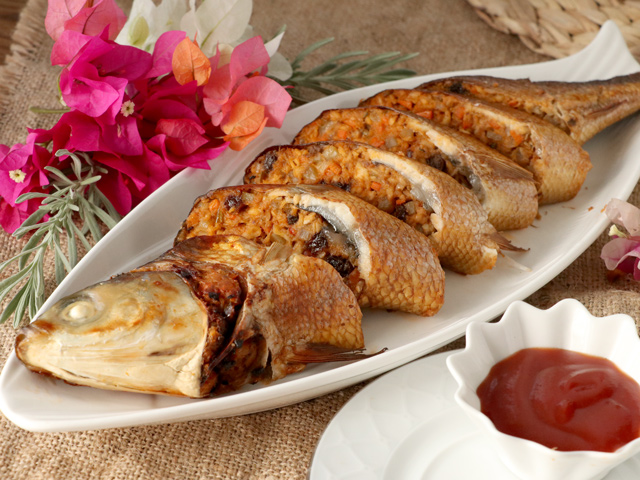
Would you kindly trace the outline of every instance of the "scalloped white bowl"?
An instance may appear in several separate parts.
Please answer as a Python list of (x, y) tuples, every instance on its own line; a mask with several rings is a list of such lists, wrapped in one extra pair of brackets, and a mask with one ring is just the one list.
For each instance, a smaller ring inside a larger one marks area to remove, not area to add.
[(499, 323), (470, 323), (466, 331), (466, 349), (447, 358), (447, 365), (458, 386), (454, 396), (455, 400), (493, 444), (500, 459), (512, 472), (522, 479), (573, 480), (601, 479), (614, 467), (640, 452), (640, 438), (633, 440), (612, 453), (592, 451), (557, 451), (532, 441), (505, 434), (497, 430), (489, 418), (480, 411), (480, 403), (476, 390), (494, 364), (523, 348), (539, 347), (560, 348), (607, 358), (621, 370), (640, 383), (640, 342), (634, 321), (631, 317), (621, 314), (604, 317), (595, 317), (578, 301), (571, 299), (562, 301), (547, 310), (540, 310), (520, 301), (511, 303)]

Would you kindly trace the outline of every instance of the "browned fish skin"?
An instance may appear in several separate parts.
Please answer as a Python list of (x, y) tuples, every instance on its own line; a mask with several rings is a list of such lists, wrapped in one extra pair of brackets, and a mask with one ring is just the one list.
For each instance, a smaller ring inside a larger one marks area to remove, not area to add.
[[(191, 238), (178, 244), (159, 259), (138, 269), (142, 271), (177, 271), (191, 285), (199, 299), (210, 298), (210, 292), (218, 292), (220, 284), (194, 283), (190, 272), (185, 274), (184, 269), (209, 271), (214, 264), (224, 266), (247, 283), (242, 305), (234, 305), (234, 317), (238, 317), (233, 330), (222, 351), (212, 355), (211, 364), (203, 364), (203, 375), (207, 366), (209, 377), (202, 375), (203, 395), (217, 394), (238, 389), (246, 383), (269, 382), (303, 369), (306, 365), (292, 360), (298, 351), (304, 351), (311, 345), (324, 345), (338, 347), (343, 351), (364, 349), (364, 340), (360, 324), (362, 316), (355, 298), (333, 269), (326, 267), (326, 263), (315, 259), (285, 252), (280, 258), (268, 257), (268, 251), (241, 237), (233, 236), (202, 236)], [(215, 390), (207, 389), (208, 385), (215, 385)]]
[(557, 127), (534, 116), (517, 110), (452, 93), (433, 91), (409, 90), (386, 90), (360, 103), (364, 105), (382, 105), (404, 109), (407, 105), (411, 105), (412, 110), (443, 124), (456, 128), (471, 135), (510, 158), (523, 167), (532, 172), (538, 187), (540, 204), (548, 204), (570, 200), (578, 193), (592, 165), (588, 154), (570, 137)]
[[(307, 363), (360, 358), (364, 342), (361, 326), (362, 315), (353, 294), (343, 283), (336, 271), (320, 260), (295, 254), (284, 248), (267, 249), (240, 237), (193, 237), (181, 243), (154, 261), (129, 273), (121, 275), (62, 300), (35, 322), (21, 330), (16, 341), (16, 354), (31, 370), (56, 376), (70, 383), (117, 390), (203, 397), (235, 390), (248, 383), (273, 381), (303, 369)], [(115, 288), (114, 298), (130, 298), (118, 296), (120, 284), (139, 277), (143, 280), (134, 285), (133, 293), (141, 292), (140, 302), (132, 309), (117, 310), (125, 315), (106, 314), (107, 321), (100, 323), (100, 317), (82, 323), (77, 317), (65, 318), (64, 313), (76, 298), (88, 299), (97, 298), (94, 288)], [(177, 296), (209, 317), (204, 345), (193, 349), (193, 355), (186, 364), (162, 359), (185, 347), (180, 330), (191, 335), (200, 329), (200, 316), (193, 322), (183, 309), (174, 312)], [(112, 352), (105, 353), (101, 337), (115, 332), (118, 336)], [(161, 334), (149, 336), (149, 325), (166, 325)], [(152, 346), (150, 351), (140, 354), (149, 339), (166, 348)], [(151, 289), (153, 302), (147, 303), (143, 299)], [(147, 325), (138, 338), (135, 333), (142, 323)], [(158, 365), (169, 373), (158, 375)], [(155, 383), (150, 377), (169, 380)], [(84, 345), (86, 358), (78, 355)], [(161, 340), (176, 335), (177, 341)], [(174, 374), (183, 380), (174, 383)]]
[(577, 143), (582, 144), (607, 127), (640, 109), (640, 72), (608, 79), (584, 82), (565, 82), (549, 81), (533, 82), (528, 79), (518, 79), (514, 80), (485, 76), (462, 76), (439, 79), (420, 85), (418, 89), (439, 90), (471, 96), (527, 112), (552, 123), (570, 135)]
[(432, 241), (442, 265), (460, 273), (471, 274), (479, 273), (494, 266), (499, 247), (511, 248), (505, 239), (501, 246), (495, 241), (500, 238), (495, 229), (487, 221), (486, 213), (471, 192), (455, 182), (451, 177), (437, 170), (406, 158), (359, 143), (347, 141), (337, 141), (300, 145), (282, 146), (269, 149), (247, 168), (245, 179), (260, 183), (332, 183), (382, 210), (399, 218), (428, 237)]
[(523, 228), (532, 224), (538, 212), (537, 190), (531, 173), (469, 135), (414, 115), (385, 107), (371, 107), (326, 111), (315, 121), (303, 128), (293, 142), (299, 144), (330, 140), (345, 139), (362, 142), (412, 159), (443, 171), (474, 192), (487, 212), (490, 223), (500, 231)]
[[(177, 237), (177, 241), (193, 236), (226, 233), (244, 236), (262, 244), (277, 242), (291, 245), (294, 251), (308, 255), (324, 258), (343, 274), (345, 281), (355, 293), (361, 306), (405, 311), (425, 316), (433, 315), (441, 308), (444, 298), (444, 274), (431, 244), (427, 238), (399, 220), (380, 211), (363, 201), (337, 188), (326, 186), (245, 185), (218, 189), (198, 198)], [(346, 238), (340, 234), (346, 231)]]

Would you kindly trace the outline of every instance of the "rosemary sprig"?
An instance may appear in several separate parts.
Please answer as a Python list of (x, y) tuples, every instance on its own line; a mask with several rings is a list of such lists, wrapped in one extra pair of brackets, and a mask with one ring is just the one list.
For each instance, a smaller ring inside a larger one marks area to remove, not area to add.
[(415, 75), (415, 71), (404, 68), (391, 68), (395, 65), (415, 57), (419, 53), (401, 54), (397, 52), (391, 52), (383, 53), (356, 60), (355, 57), (360, 57), (369, 53), (365, 51), (354, 51), (342, 53), (307, 71), (302, 70), (301, 66), (303, 61), (309, 54), (334, 40), (332, 37), (317, 42), (300, 52), (291, 64), (293, 71), (292, 76), (285, 81), (276, 80), (282, 84), (293, 87), (288, 91), (296, 103), (300, 104), (307, 103), (300, 91), (301, 88), (311, 89), (326, 95), (334, 94), (339, 90), (347, 90), (363, 86), (411, 77)]
[[(54, 193), (29, 193), (19, 196), (17, 202), (38, 198), (42, 199), (40, 207), (13, 233), (15, 237), (20, 238), (31, 232), (31, 236), (21, 252), (0, 264), (0, 273), (17, 261), (18, 272), (0, 281), (0, 303), (13, 291), (17, 290), (14, 296), (3, 309), (0, 315), (0, 324), (12, 316), (14, 328), (18, 326), (26, 313), (32, 319), (45, 300), (45, 281), (44, 268), (45, 254), (49, 251), (53, 251), (56, 283), (59, 284), (66, 275), (78, 262), (78, 241), (89, 251), (92, 245), (87, 236), (89, 232), (96, 243), (102, 236), (100, 221), (110, 230), (121, 218), (104, 194), (97, 188), (96, 184), (104, 170), (92, 162), (88, 155), (82, 153), (76, 154), (60, 149), (55, 156), (69, 155), (71, 159), (71, 171), (68, 175), (55, 167), (45, 167), (54, 178), (51, 184)], [(64, 232), (68, 240), (67, 253), (61, 248), (61, 236)], [(46, 215), (50, 215), (46, 221), (39, 223)], [(80, 227), (75, 223), (78, 216)], [(84, 156), (82, 162), (78, 155)]]

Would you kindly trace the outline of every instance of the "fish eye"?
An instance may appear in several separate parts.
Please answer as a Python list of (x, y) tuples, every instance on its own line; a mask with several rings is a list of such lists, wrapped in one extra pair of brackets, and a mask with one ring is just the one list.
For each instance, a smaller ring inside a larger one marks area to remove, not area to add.
[(97, 311), (95, 304), (91, 299), (85, 296), (78, 296), (68, 299), (61, 307), (61, 312), (60, 316), (64, 321), (72, 323), (85, 323), (91, 321), (95, 318)]

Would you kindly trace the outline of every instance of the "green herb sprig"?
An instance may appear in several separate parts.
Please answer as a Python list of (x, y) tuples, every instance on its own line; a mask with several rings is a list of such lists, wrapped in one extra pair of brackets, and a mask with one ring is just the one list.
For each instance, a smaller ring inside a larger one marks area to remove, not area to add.
[[(13, 316), (13, 327), (18, 326), (26, 313), (32, 319), (45, 300), (45, 284), (44, 265), (46, 252), (53, 251), (56, 283), (59, 284), (66, 275), (78, 262), (78, 241), (88, 250), (93, 246), (87, 236), (90, 233), (94, 243), (103, 237), (100, 221), (110, 230), (120, 220), (120, 216), (109, 201), (95, 185), (105, 170), (93, 163), (88, 155), (81, 153), (76, 154), (60, 149), (55, 156), (69, 155), (71, 162), (71, 171), (66, 173), (54, 167), (45, 167), (52, 175), (53, 193), (28, 193), (18, 197), (17, 202), (40, 198), (41, 206), (13, 233), (15, 237), (20, 238), (30, 233), (31, 235), (21, 252), (0, 264), (0, 273), (16, 262), (18, 271), (0, 282), (0, 303), (13, 291), (18, 290), (0, 314), (0, 324)], [(61, 236), (65, 232), (68, 242), (67, 253), (61, 248)], [(50, 215), (43, 223), (39, 223), (46, 215)], [(84, 157), (82, 162), (78, 155)]]
[(412, 77), (416, 75), (415, 71), (405, 68), (392, 68), (397, 64), (415, 57), (419, 53), (402, 54), (398, 52), (390, 52), (373, 55), (360, 59), (354, 58), (368, 55), (368, 51), (354, 51), (342, 53), (307, 71), (302, 70), (302, 63), (307, 56), (316, 50), (333, 41), (332, 37), (317, 42), (300, 52), (291, 64), (293, 71), (292, 77), (284, 81), (277, 80), (283, 85), (292, 86), (289, 92), (296, 104), (302, 104), (307, 102), (299, 89), (304, 88), (311, 89), (326, 95), (331, 95), (340, 90), (346, 90), (369, 85)]

